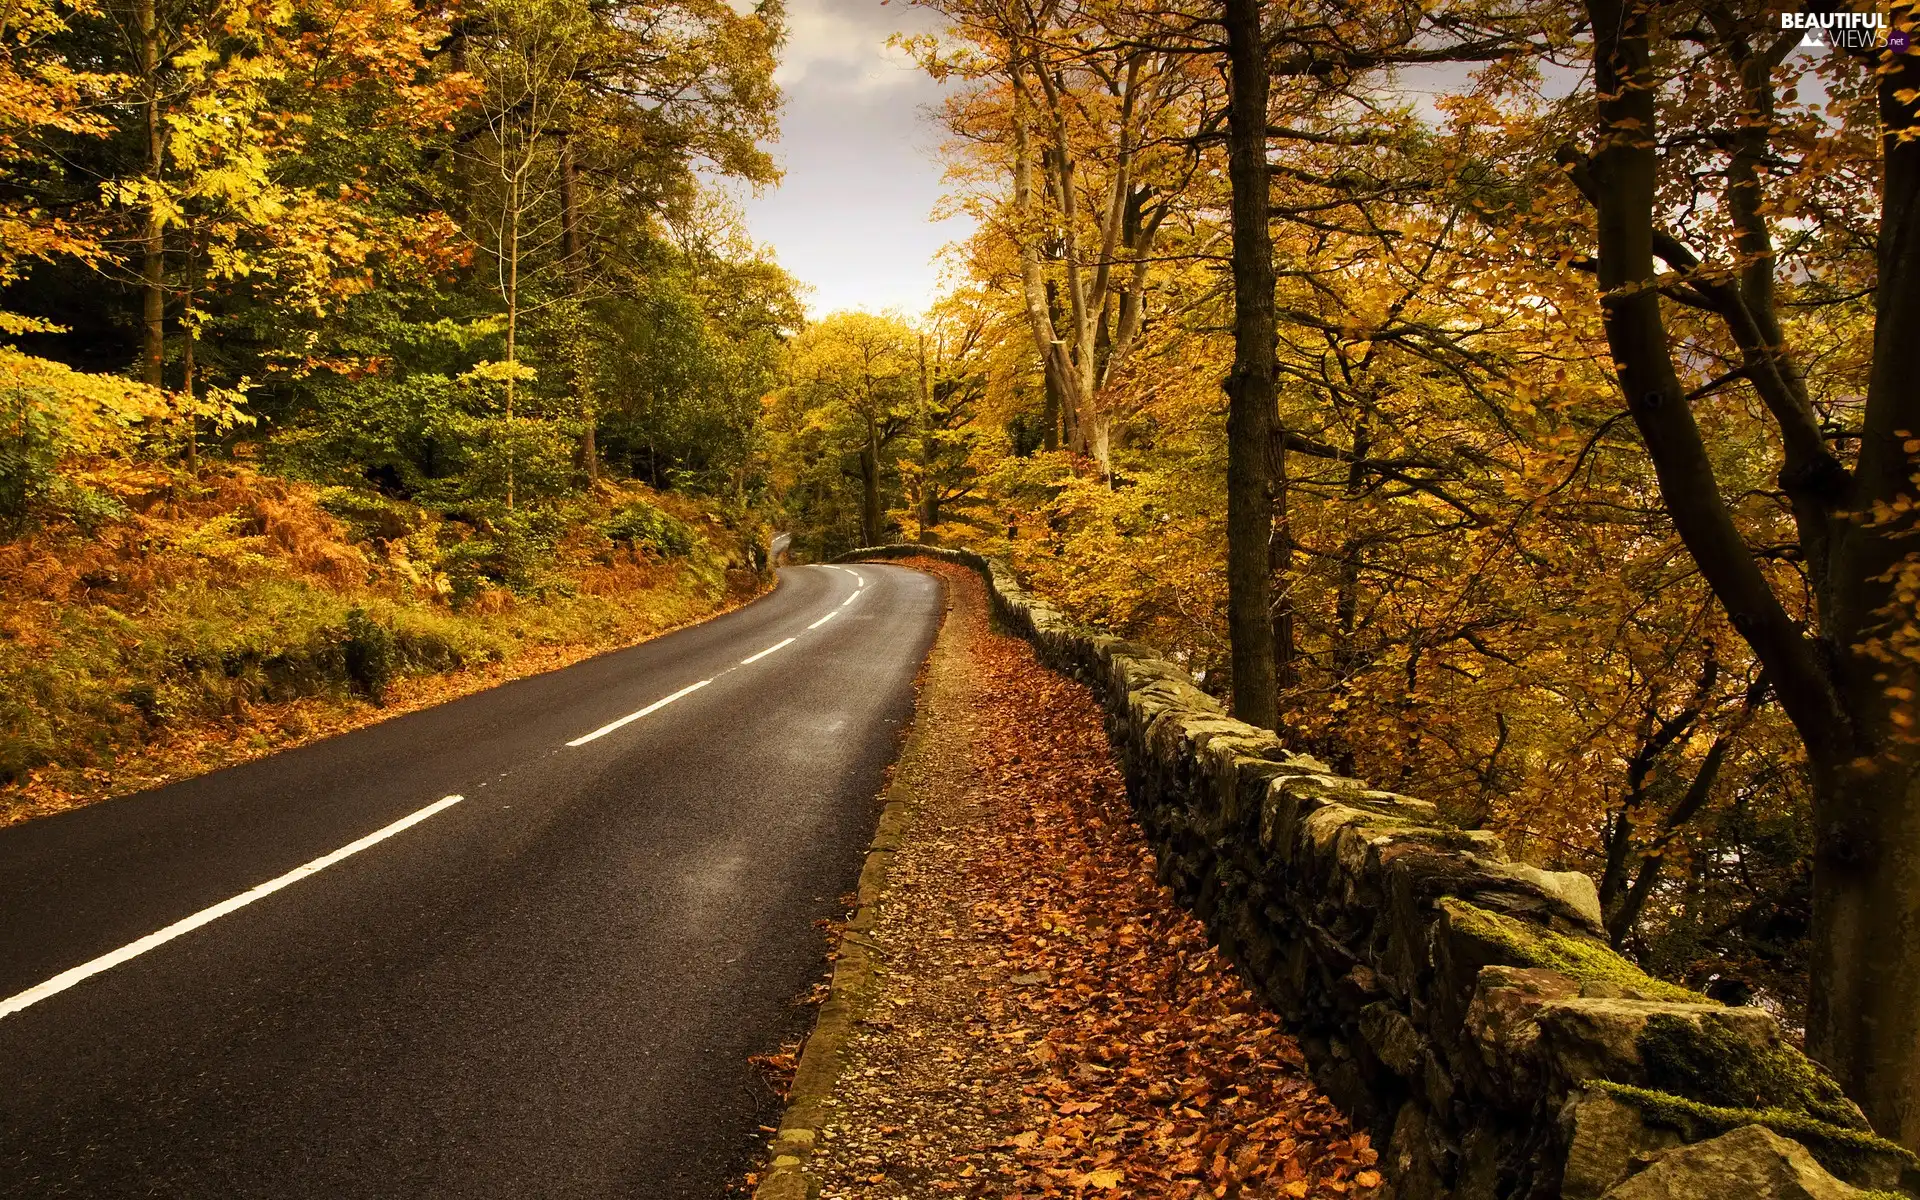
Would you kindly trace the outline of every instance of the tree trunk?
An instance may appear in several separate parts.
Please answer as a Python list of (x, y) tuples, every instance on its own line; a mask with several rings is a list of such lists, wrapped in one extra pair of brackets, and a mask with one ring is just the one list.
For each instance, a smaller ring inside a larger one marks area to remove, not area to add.
[(1813, 876), (1814, 900), (1808, 1051), (1837, 1077), (1883, 1135), (1920, 1150), (1920, 977), (1920, 779), (1909, 762), (1888, 761), (1879, 771), (1852, 770), (1818, 790), (1821, 814)]
[(1095, 462), (1104, 478), (1111, 478), (1110, 450), (1111, 442), (1111, 424), (1110, 415), (1100, 407), (1095, 399), (1089, 398), (1087, 412), (1081, 423), (1086, 435), (1086, 452)]
[[(1053, 352), (1048, 354), (1046, 377), (1053, 398), (1060, 408), (1062, 425), (1063, 443), (1070, 452), (1083, 455), (1088, 451), (1080, 421), (1080, 410), (1074, 399), (1065, 361), (1056, 344)], [(1046, 308), (1049, 315), (1049, 333), (1064, 319), (1057, 282), (1049, 278), (1045, 285)]]
[[(1920, 749), (1908, 727), (1913, 703), (1888, 694), (1894, 686), (1916, 687), (1912, 671), (1890, 670), (1857, 648), (1887, 618), (1912, 621), (1894, 592), (1895, 577), (1912, 551), (1910, 525), (1855, 521), (1842, 523), (1833, 549), (1834, 624), (1830, 640), (1847, 652), (1839, 656), (1840, 688), (1857, 743), (1850, 760), (1816, 771), (1816, 850), (1808, 1049), (1833, 1071), (1882, 1134), (1920, 1151), (1920, 944)], [(1913, 96), (1920, 87), (1920, 53), (1890, 55), (1890, 70), (1879, 78), (1884, 170), (1873, 359), (1860, 454), (1849, 510), (1890, 509), (1913, 494), (1913, 459), (1904, 444), (1920, 426), (1920, 389), (1913, 384), (1912, 347), (1920, 337), (1920, 143), (1902, 135), (1920, 122)], [(1893, 10), (1902, 29), (1914, 10), (1904, 3)]]
[(579, 293), (578, 279), (583, 263), (583, 250), (577, 203), (577, 170), (570, 136), (562, 135), (560, 142), (561, 194), (563, 231), (563, 247), (570, 292), (577, 298)]
[(507, 221), (508, 234), (506, 254), (507, 278), (506, 292), (507, 320), (505, 335), (505, 350), (507, 370), (505, 385), (505, 415), (507, 423), (507, 486), (506, 501), (509, 511), (515, 508), (514, 416), (515, 407), (519, 265), (520, 184), (517, 176), (509, 189)]
[(1271, 515), (1266, 468), (1276, 417), (1275, 281), (1269, 223), (1269, 172), (1267, 162), (1268, 85), (1259, 0), (1224, 0), (1231, 81), (1229, 172), (1232, 188), (1232, 263), (1235, 297), (1235, 362), (1228, 384), (1227, 563), (1234, 716), (1269, 729), (1277, 725), (1274, 644), (1268, 598)]
[[(577, 168), (570, 135), (564, 134), (560, 138), (561, 200), (565, 273), (569, 295), (577, 305), (583, 298), (584, 249), (578, 209)], [(584, 383), (585, 374), (576, 358), (572, 365), (572, 387), (581, 404), (583, 424), (579, 454), (590, 484), (598, 484), (600, 477), (600, 467), (597, 449), (597, 408)]]
[(1057, 451), (1060, 446), (1061, 407), (1058, 387), (1051, 371), (1043, 371), (1044, 406), (1043, 411), (1043, 450), (1050, 452)]
[[(1056, 335), (1060, 305), (1056, 280), (1046, 277), (1039, 251), (1029, 236), (1019, 240), (1022, 291), (1029, 327), (1050, 388), (1059, 401), (1067, 426), (1068, 447), (1078, 450), (1077, 435), (1073, 427), (1075, 407), (1065, 355)], [(1037, 224), (1040, 214), (1033, 178), (1034, 160), (1030, 126), (1031, 101), (1026, 82), (1027, 65), (1017, 53), (1009, 62), (1008, 71), (1012, 86), (1013, 200), (1016, 212), (1029, 224)]]
[(189, 474), (197, 478), (199, 466), (196, 397), (196, 361), (197, 329), (194, 324), (192, 313), (197, 285), (197, 261), (194, 231), (190, 224), (186, 246), (187, 268), (186, 286), (182, 302), (185, 337), (183, 352), (183, 365), (182, 388), (188, 414), (187, 463)]
[[(1604, 326), (1623, 393), (1653, 464), (1665, 506), (1691, 557), (1773, 681), (1776, 695), (1806, 745), (1814, 790), (1813, 950), (1807, 1044), (1885, 1135), (1920, 1149), (1920, 938), (1920, 749), (1902, 728), (1912, 705), (1888, 694), (1890, 682), (1860, 644), (1893, 614), (1893, 578), (1908, 549), (1906, 525), (1840, 520), (1822, 587), (1833, 599), (1818, 642), (1805, 636), (1762, 572), (1718, 487), (1714, 466), (1673, 364), (1653, 263), (1659, 144), (1649, 8), (1633, 0), (1590, 0), (1600, 148), (1591, 165)], [(1858, 464), (1844, 505), (1851, 512), (1896, 511), (1893, 502), (1911, 493), (1912, 461), (1903, 444), (1920, 425), (1920, 390), (1912, 386), (1910, 349), (1920, 330), (1920, 144), (1902, 136), (1916, 124), (1913, 90), (1920, 85), (1920, 55), (1894, 55), (1879, 82), (1885, 159), (1874, 350)], [(1789, 443), (1800, 429), (1790, 414), (1775, 417)], [(1805, 546), (1812, 565), (1821, 547)], [(1902, 4), (1896, 24), (1912, 15)]]
[[(157, 197), (149, 197), (143, 219), (141, 266), (140, 272), (143, 304), (142, 380), (155, 388), (163, 386), (165, 288), (164, 227)], [(144, 128), (147, 145), (146, 168), (150, 186), (158, 189), (164, 167), (164, 141), (160, 111), (159, 36), (155, 0), (138, 0), (136, 14), (140, 43), (142, 83), (145, 93)]]
[(870, 546), (879, 544), (882, 518), (879, 489), (879, 440), (874, 423), (870, 418), (867, 423), (867, 439), (859, 455), (863, 491), (862, 502), (862, 524), (863, 544)]
[(939, 487), (934, 470), (937, 454), (933, 410), (933, 389), (927, 354), (925, 333), (919, 337), (918, 355), (920, 398), (919, 424), (920, 428), (919, 450), (920, 482), (918, 540), (924, 544), (932, 541), (931, 529), (939, 523)]

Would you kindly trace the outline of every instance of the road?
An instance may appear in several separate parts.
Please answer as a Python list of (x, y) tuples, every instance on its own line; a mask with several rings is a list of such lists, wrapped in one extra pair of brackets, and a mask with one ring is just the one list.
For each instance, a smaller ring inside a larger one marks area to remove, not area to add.
[(0, 1197), (722, 1197), (778, 1106), (747, 1060), (804, 1028), (809, 1013), (793, 1004), (823, 972), (822, 919), (853, 886), (876, 816), (875, 797), (913, 707), (913, 682), (945, 606), (937, 580), (899, 567), (789, 567), (777, 591), (737, 611), (649, 643), (197, 779), (0, 830)]

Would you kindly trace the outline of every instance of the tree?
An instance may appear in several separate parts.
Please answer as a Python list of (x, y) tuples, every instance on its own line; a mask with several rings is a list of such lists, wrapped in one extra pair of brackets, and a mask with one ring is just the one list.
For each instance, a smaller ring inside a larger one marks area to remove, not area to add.
[(1273, 250), (1268, 222), (1269, 186), (1267, 165), (1268, 73), (1259, 0), (1225, 0), (1224, 14), (1230, 67), (1229, 167), (1232, 189), (1232, 260), (1234, 287), (1234, 368), (1228, 380), (1227, 553), (1229, 627), (1233, 658), (1233, 712), (1240, 719), (1264, 728), (1277, 728), (1274, 643), (1267, 588), (1272, 521), (1266, 469), (1276, 414)]
[(1122, 40), (1109, 37), (1101, 20), (1120, 16), (1101, 8), (1084, 10), (1055, 1), (1024, 8), (965, 0), (931, 0), (928, 5), (955, 22), (951, 45), (925, 39), (908, 43), (936, 76), (964, 78), (977, 86), (950, 101), (945, 121), (995, 169), (1009, 172), (1010, 190), (980, 210), (994, 233), (1015, 247), (1019, 295), (1050, 400), (1066, 427), (1068, 448), (1093, 460), (1101, 474), (1109, 471), (1114, 415), (1112, 389), (1138, 343), (1146, 311), (1145, 289), (1163, 229), (1177, 214), (1198, 162), (1190, 148), (1171, 135), (1218, 85), (1191, 57), (1148, 37)]
[[(1363, 777), (1434, 799), (1463, 823), (1500, 830), (1515, 853), (1545, 865), (1586, 867), (1605, 881), (1614, 936), (1650, 965), (1720, 994), (1756, 990), (1795, 1013), (1804, 994), (1804, 766), (1757, 661), (1717, 608), (1672, 528), (1606, 365), (1600, 313), (1578, 265), (1584, 233), (1563, 207), (1569, 180), (1539, 164), (1572, 121), (1566, 107), (1539, 95), (1538, 64), (1584, 62), (1585, 15), (1552, 5), (1480, 3), (1420, 16), (1376, 5), (1264, 6), (1263, 55), (1271, 81), (1264, 134), (1277, 353), (1268, 564), (1279, 720), (1290, 743)], [(998, 522), (980, 522), (972, 537), (1009, 553), (1034, 584), (1081, 617), (1171, 648), (1208, 688), (1225, 695), (1234, 657), (1229, 540), (1221, 536), (1234, 451), (1216, 380), (1233, 377), (1231, 243), (1246, 210), (1231, 193), (1231, 110), (1221, 87), (1198, 88), (1151, 135), (1197, 164), (1178, 184), (1141, 283), (1142, 330), (1102, 393), (1114, 426), (1110, 475), (1044, 452), (1053, 392), (1041, 380), (1016, 220), (1013, 94), (1004, 69), (1010, 29), (1044, 29), (1034, 54), (1075, 65), (1117, 48), (1176, 52), (1232, 80), (1221, 9), (1062, 4), (1006, 13), (966, 10), (921, 55), (931, 69), (967, 79), (948, 107), (957, 204), (983, 217), (964, 262), (992, 314), (982, 407), (983, 485)], [(1750, 438), (1727, 437), (1715, 462), (1752, 517), (1768, 505), (1765, 475)], [(1390, 71), (1436, 63), (1472, 64), (1432, 106), (1403, 102)], [(1713, 395), (1739, 383), (1737, 348), (1697, 338), (1688, 347)], [(1854, 270), (1836, 233), (1796, 259), (1795, 272), (1817, 262), (1841, 299)], [(1816, 343), (1851, 345), (1844, 303), (1796, 308)], [(1808, 204), (1829, 215), (1860, 184), (1849, 147), (1822, 160), (1840, 171)], [(1031, 95), (1036, 199), (1048, 202), (1043, 88)], [(1087, 136), (1075, 172), (1105, 173), (1112, 142)], [(1055, 243), (1040, 238), (1038, 259), (1063, 312)], [(1752, 526), (1755, 545), (1780, 552), (1765, 522)]]
[[(521, 362), (518, 342), (531, 263), (550, 264), (555, 248), (563, 248), (565, 268), (577, 267), (571, 142), (555, 132), (566, 127), (579, 103), (577, 80), (592, 28), (586, 7), (567, 0), (497, 0), (476, 10), (466, 58), (480, 82), (484, 133), (470, 141), (466, 154), (475, 188), (467, 206), (469, 235), (491, 266), (492, 285), (503, 303), (504, 360), (484, 366), (477, 377), (500, 383), (508, 437), (514, 436), (516, 385), (531, 373)], [(513, 460), (508, 455), (506, 502), (514, 506)]]
[[(124, 83), (112, 74), (74, 69), (53, 47), (71, 32), (67, 19), (53, 4), (24, 0), (0, 14), (0, 286), (17, 284), (34, 266), (73, 261), (87, 267), (102, 262), (108, 254), (94, 230), (67, 218), (49, 214), (37, 201), (50, 171), (45, 151), (47, 139), (101, 140), (111, 133), (111, 125), (95, 110)], [(61, 467), (76, 458), (96, 459), (130, 449), (139, 424), (171, 416), (165, 397), (150, 386), (78, 371), (8, 346), (0, 346), (0, 530), (15, 535), (54, 510), (84, 521), (111, 511), (114, 505), (87, 487), (82, 477)], [(56, 335), (60, 326), (37, 316), (0, 310), (0, 336), (10, 342), (25, 335)]]
[(837, 313), (808, 328), (793, 342), (788, 370), (789, 384), (780, 402), (789, 410), (783, 424), (804, 455), (804, 443), (815, 442), (814, 462), (859, 482), (858, 525), (860, 545), (876, 545), (885, 539), (885, 486), (897, 472), (891, 456), (897, 442), (911, 427), (919, 388), (918, 337), (900, 318), (859, 313)]
[[(1595, 276), (1620, 389), (1658, 477), (1663, 503), (1693, 559), (1764, 669), (1805, 744), (1814, 786), (1814, 952), (1808, 1044), (1886, 1134), (1920, 1147), (1920, 1014), (1909, 998), (1920, 985), (1920, 745), (1912, 731), (1916, 672), (1910, 528), (1920, 396), (1907, 379), (1906, 348), (1920, 328), (1920, 147), (1914, 141), (1920, 58), (1881, 49), (1872, 52), (1882, 153), (1873, 348), (1863, 403), (1838, 406), (1859, 421), (1839, 436), (1859, 446), (1850, 466), (1830, 446), (1834, 429), (1816, 407), (1776, 316), (1776, 254), (1767, 184), (1781, 141), (1773, 79), (1799, 35), (1768, 28), (1767, 14), (1708, 6), (1702, 13), (1714, 88), (1678, 76), (1670, 55), (1656, 52), (1658, 25), (1681, 13), (1645, 0), (1593, 0), (1586, 7), (1595, 32), (1594, 147), (1562, 155), (1596, 212)], [(1715, 315), (1739, 351), (1738, 373), (1763, 401), (1793, 528), (1794, 561), (1813, 603), (1797, 613), (1799, 583), (1757, 556), (1694, 407), (1702, 390), (1683, 383), (1665, 305), (1675, 300)], [(1726, 233), (1702, 246), (1672, 232), (1660, 198), (1669, 173), (1694, 166), (1665, 141), (1661, 97), (1669, 86), (1706, 94), (1695, 114), (1712, 130), (1717, 198)], [(1895, 21), (1906, 28), (1912, 11), (1899, 7)]]
[[(105, 252), (94, 232), (69, 220), (51, 216), (37, 202), (49, 171), (46, 139), (59, 136), (96, 141), (110, 135), (112, 127), (96, 109), (98, 101), (122, 85), (115, 75), (73, 69), (49, 44), (71, 33), (57, 6), (44, 0), (23, 0), (0, 14), (0, 177), (0, 285), (16, 284), (30, 263), (70, 258), (90, 263), (100, 260)], [(3, 333), (13, 336), (24, 331), (29, 321), (9, 315)]]
[(933, 541), (935, 529), (951, 515), (950, 507), (971, 498), (979, 481), (975, 458), (982, 439), (979, 429), (972, 428), (976, 410), (987, 383), (980, 361), (987, 315), (957, 296), (950, 303), (935, 310), (925, 328), (917, 332), (918, 387), (912, 419), (913, 456), (901, 466), (907, 496), (915, 516), (920, 541)]
[[(783, 35), (783, 12), (777, 0), (765, 0), (746, 13), (718, 0), (618, 1), (587, 5), (579, 15), (586, 24), (565, 37), (572, 59), (566, 94), (544, 129), (558, 177), (559, 289), (579, 319), (584, 304), (642, 287), (650, 270), (644, 220), (636, 231), (635, 215), (661, 220), (676, 230), (716, 228), (732, 224), (732, 216), (719, 217), (694, 171), (704, 171), (760, 186), (779, 178), (762, 142), (775, 135), (779, 96), (773, 81), (776, 48)], [(590, 391), (591, 374), (572, 366), (567, 381), (581, 394), (582, 458), (589, 474), (598, 472), (596, 438), (601, 398)], [(569, 353), (577, 364), (587, 356), (578, 338)]]

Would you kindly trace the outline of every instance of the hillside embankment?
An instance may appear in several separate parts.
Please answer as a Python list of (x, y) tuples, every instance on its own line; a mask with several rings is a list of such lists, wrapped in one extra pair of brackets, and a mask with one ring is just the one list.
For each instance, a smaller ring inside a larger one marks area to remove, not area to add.
[(633, 643), (747, 601), (771, 584), (746, 546), (752, 533), (685, 498), (655, 493), (639, 485), (601, 486), (566, 509), (513, 518), (435, 512), (368, 491), (314, 487), (237, 465), (195, 478), (175, 472), (121, 472), (110, 509), (89, 523), (59, 522), (0, 541), (0, 825), (213, 770)]

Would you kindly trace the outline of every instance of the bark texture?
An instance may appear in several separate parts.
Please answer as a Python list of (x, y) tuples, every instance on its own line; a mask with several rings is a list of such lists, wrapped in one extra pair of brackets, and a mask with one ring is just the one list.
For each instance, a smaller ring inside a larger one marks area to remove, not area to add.
[[(1596, 208), (1604, 325), (1628, 406), (1656, 471), (1665, 506), (1695, 562), (1760, 662), (1808, 750), (1815, 804), (1814, 926), (1808, 1049), (1834, 1072), (1882, 1133), (1920, 1147), (1920, 933), (1920, 754), (1891, 686), (1911, 682), (1912, 667), (1878, 661), (1867, 647), (1887, 623), (1913, 620), (1897, 610), (1891, 575), (1909, 551), (1908, 525), (1874, 517), (1913, 490), (1914, 459), (1903, 444), (1920, 425), (1920, 389), (1913, 388), (1909, 349), (1920, 330), (1920, 145), (1902, 135), (1915, 125), (1914, 107), (1899, 97), (1920, 85), (1916, 56), (1894, 56), (1880, 82), (1885, 168), (1874, 357), (1858, 464), (1850, 474), (1827, 449), (1772, 310), (1772, 245), (1759, 195), (1773, 50), (1755, 51), (1730, 33), (1724, 38), (1742, 79), (1742, 134), (1732, 147), (1727, 207), (1743, 266), (1732, 282), (1710, 271), (1654, 219), (1659, 160), (1652, 6), (1644, 0), (1589, 0), (1595, 37), (1598, 142), (1588, 177), (1576, 161), (1576, 178)], [(1714, 461), (1675, 367), (1660, 297), (1678, 276), (1722, 316), (1777, 430), (1783, 465), (1780, 483), (1792, 506), (1815, 597), (1816, 632), (1809, 634), (1782, 603), (1735, 520), (1716, 479)], [(1656, 256), (1674, 273), (1656, 278)]]
[(1277, 725), (1274, 631), (1268, 605), (1269, 544), (1273, 523), (1266, 468), (1276, 417), (1275, 277), (1269, 224), (1266, 143), (1268, 89), (1259, 0), (1225, 0), (1224, 15), (1228, 35), (1231, 82), (1229, 169), (1232, 191), (1232, 266), (1235, 290), (1235, 362), (1228, 384), (1228, 580), (1234, 716), (1269, 730)]

